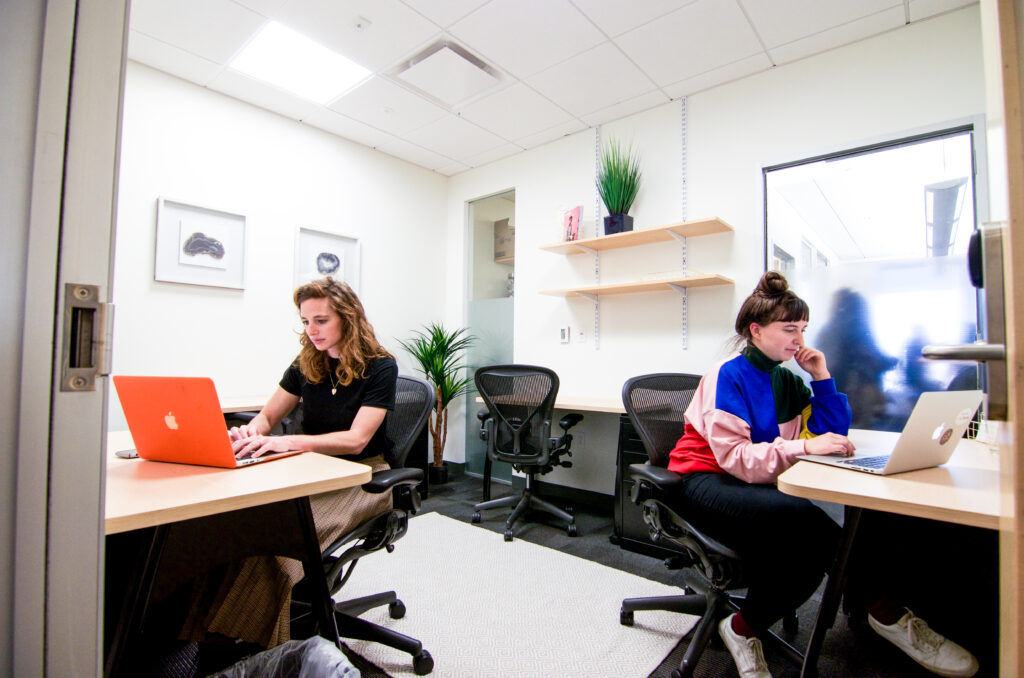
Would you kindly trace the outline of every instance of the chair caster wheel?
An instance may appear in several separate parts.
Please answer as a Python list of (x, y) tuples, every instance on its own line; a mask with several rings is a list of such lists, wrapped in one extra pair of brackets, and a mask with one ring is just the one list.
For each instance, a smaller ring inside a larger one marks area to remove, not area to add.
[(512, 530), (508, 529), (510, 530), (505, 530), (504, 535), (504, 541), (509, 542), (513, 541), (513, 535)]
[(796, 633), (799, 628), (799, 619), (794, 613), (783, 617), (783, 629), (788, 633)]
[(481, 515), (479, 512), (475, 512), (472, 514), (471, 521), (472, 523), (477, 524), (481, 522)]
[(632, 627), (634, 624), (634, 614), (632, 611), (620, 610), (620, 625)]
[(393, 619), (400, 619), (404, 617), (406, 613), (406, 607), (402, 601), (398, 600), (389, 604), (388, 607), (389, 616)]
[(413, 665), (414, 673), (419, 676), (426, 675), (432, 672), (434, 666), (434, 662), (431, 655), (426, 650), (422, 650), (413, 657)]
[(577, 527), (575, 523), (572, 523), (567, 526), (567, 535), (570, 537), (575, 537), (578, 535), (578, 531)]
[(682, 670), (676, 669), (671, 673), (671, 678), (683, 678)]

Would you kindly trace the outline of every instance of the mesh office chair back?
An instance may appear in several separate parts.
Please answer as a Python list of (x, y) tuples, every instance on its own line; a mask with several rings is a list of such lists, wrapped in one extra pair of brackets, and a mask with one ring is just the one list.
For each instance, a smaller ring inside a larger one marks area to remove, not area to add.
[(495, 419), (493, 429), (493, 445), (488, 445), (488, 453), (496, 460), (514, 464), (542, 465), (547, 463), (550, 451), (548, 441), (550, 434), (550, 422), (559, 386), (558, 376), (548, 368), (523, 365), (507, 365), (482, 368), (475, 373), (476, 387), (491, 415)]
[(425, 380), (409, 376), (399, 375), (397, 381), (396, 388), (395, 409), (388, 413), (385, 422), (387, 435), (393, 444), (393, 449), (387, 460), (391, 468), (403, 468), (412, 446), (430, 415), (436, 399), (434, 387)]
[(669, 453), (684, 432), (684, 412), (689, 405), (701, 378), (695, 375), (671, 373), (660, 373), (635, 377), (628, 380), (623, 387), (623, 403), (632, 424), (640, 436), (652, 465), (663, 468), (667, 466)]

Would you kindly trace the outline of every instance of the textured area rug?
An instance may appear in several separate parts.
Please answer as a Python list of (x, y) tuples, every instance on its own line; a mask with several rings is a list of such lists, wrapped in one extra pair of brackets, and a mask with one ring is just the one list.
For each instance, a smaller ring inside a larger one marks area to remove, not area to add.
[[(633, 628), (618, 624), (622, 598), (679, 594), (681, 590), (519, 539), (504, 543), (502, 535), (431, 512), (412, 519), (408, 534), (396, 544), (394, 553), (379, 552), (361, 562), (338, 598), (348, 599), (394, 589), (407, 608), (406, 617), (394, 621), (388, 616), (386, 606), (364, 613), (361, 617), (418, 639), (435, 660), (435, 678), (548, 678), (574, 676), (645, 678), (658, 666), (695, 622), (697, 617), (661, 612), (637, 614)], [(393, 676), (414, 676), (410, 655), (376, 644), (344, 639), (346, 645)]]

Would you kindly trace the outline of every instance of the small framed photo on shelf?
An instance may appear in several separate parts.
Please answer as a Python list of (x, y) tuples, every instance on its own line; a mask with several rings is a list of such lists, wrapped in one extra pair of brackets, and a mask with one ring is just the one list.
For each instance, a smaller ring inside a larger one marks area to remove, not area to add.
[(355, 293), (359, 294), (360, 267), (359, 246), (357, 238), (302, 227), (297, 229), (294, 270), (294, 284), (296, 288), (305, 283), (328, 276), (347, 283)]
[(563, 237), (564, 241), (574, 241), (579, 239), (579, 233), (580, 221), (582, 214), (582, 206), (577, 206), (564, 212), (563, 219)]
[(154, 279), (158, 281), (244, 289), (245, 216), (191, 205), (163, 198), (158, 198)]

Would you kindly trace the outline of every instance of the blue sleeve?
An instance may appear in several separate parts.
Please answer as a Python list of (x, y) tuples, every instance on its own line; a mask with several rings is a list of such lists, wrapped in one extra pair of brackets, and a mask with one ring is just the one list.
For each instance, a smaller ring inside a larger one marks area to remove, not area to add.
[(810, 382), (813, 394), (810, 401), (811, 407), (811, 415), (807, 424), (808, 430), (816, 435), (829, 432), (847, 436), (852, 420), (852, 412), (846, 395), (837, 391), (833, 378)]

